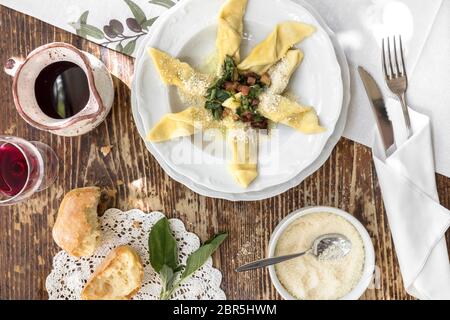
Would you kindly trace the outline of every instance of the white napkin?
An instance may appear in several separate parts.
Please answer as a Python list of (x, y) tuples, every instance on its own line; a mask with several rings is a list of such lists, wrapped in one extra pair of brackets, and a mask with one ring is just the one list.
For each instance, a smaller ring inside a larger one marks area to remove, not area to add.
[(417, 65), (410, 77), (408, 92), (409, 102), (414, 106), (416, 111), (425, 114), (430, 117), (432, 124), (432, 135), (434, 144), (436, 171), (450, 178), (450, 105), (449, 107), (450, 96), (450, 1), (444, 1), (437, 17), (433, 25), (432, 31), (425, 45)]
[(450, 211), (440, 205), (436, 185), (430, 119), (426, 116), (410, 110), (414, 134), (410, 139), (404, 142), (404, 124), (399, 103), (395, 100), (389, 99), (387, 105), (389, 115), (396, 129), (395, 133), (398, 149), (387, 160), (378, 134), (376, 134), (373, 152), (374, 161), (395, 246), (405, 287), (410, 294), (420, 299), (450, 299), (450, 263), (444, 234), (450, 225)]
[[(450, 1), (428, 0), (424, 6), (424, 0), (341, 0), (337, 1), (327, 0), (307, 0), (320, 14), (335, 33), (346, 54), (351, 72), (351, 98), (348, 121), (343, 136), (368, 146), (372, 146), (372, 134), (367, 128), (374, 125), (374, 119), (360, 105), (366, 102), (366, 94), (357, 72), (357, 66), (361, 65), (372, 74), (379, 83), (384, 80), (381, 71), (381, 38), (389, 35), (402, 34), (406, 57), (406, 65), (410, 81), (408, 92), (408, 98), (411, 104), (418, 107), (418, 111), (429, 116), (433, 124), (433, 134), (436, 171), (450, 178), (450, 139), (446, 138), (450, 135), (450, 109), (448, 105), (450, 94), (450, 40)], [(389, 92), (385, 85), (380, 88), (385, 94)]]

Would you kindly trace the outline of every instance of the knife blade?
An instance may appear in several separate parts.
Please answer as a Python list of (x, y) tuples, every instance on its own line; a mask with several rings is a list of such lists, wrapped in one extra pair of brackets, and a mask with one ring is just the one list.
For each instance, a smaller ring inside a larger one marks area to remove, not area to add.
[(363, 67), (359, 66), (358, 69), (360, 76), (363, 83), (372, 108), (374, 113), (379, 133), (387, 156), (389, 156), (396, 150), (396, 146), (393, 127), (392, 123), (388, 115), (384, 99), (381, 91), (379, 87), (374, 79)]

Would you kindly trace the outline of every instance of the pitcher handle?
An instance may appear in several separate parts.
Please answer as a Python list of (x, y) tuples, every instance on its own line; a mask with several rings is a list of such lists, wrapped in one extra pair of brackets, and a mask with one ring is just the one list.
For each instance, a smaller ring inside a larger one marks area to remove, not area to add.
[(10, 57), (6, 62), (4, 66), (4, 72), (13, 77), (16, 75), (17, 71), (22, 64), (24, 63), (24, 59), (19, 57)]

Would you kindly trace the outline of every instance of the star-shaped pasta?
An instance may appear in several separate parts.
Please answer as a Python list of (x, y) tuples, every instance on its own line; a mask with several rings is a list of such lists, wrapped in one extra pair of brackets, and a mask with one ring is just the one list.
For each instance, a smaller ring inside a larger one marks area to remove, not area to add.
[(176, 138), (188, 136), (209, 128), (219, 128), (236, 129), (236, 123), (242, 124), (239, 135), (227, 133), (227, 138), (232, 154), (228, 169), (238, 183), (246, 189), (258, 176), (257, 161), (257, 141), (249, 128), (267, 128), (268, 121), (283, 124), (305, 134), (322, 133), (325, 129), (319, 125), (319, 120), (313, 107), (300, 105), (295, 101), (282, 95), (286, 89), (292, 75), (301, 63), (304, 56), (302, 51), (293, 47), (315, 32), (315, 27), (306, 24), (290, 21), (279, 24), (269, 36), (255, 47), (245, 59), (240, 62), (240, 47), (243, 30), (243, 20), (248, 0), (227, 0), (219, 14), (216, 47), (217, 64), (217, 75), (203, 74), (193, 69), (190, 65), (154, 48), (149, 48), (149, 53), (163, 82), (167, 85), (177, 86), (181, 94), (195, 98), (196, 104), (178, 113), (167, 114), (155, 125), (148, 135), (148, 140), (154, 142), (162, 142)]

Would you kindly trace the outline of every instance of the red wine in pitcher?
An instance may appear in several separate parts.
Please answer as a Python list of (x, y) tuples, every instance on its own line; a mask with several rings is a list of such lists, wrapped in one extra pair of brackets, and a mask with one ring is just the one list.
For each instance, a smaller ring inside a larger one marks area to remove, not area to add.
[(88, 80), (86, 75), (82, 68), (71, 62), (63, 61), (53, 63), (44, 68), (37, 77), (35, 84), (35, 94), (37, 102), (42, 111), (48, 116), (55, 119), (65, 119), (71, 117), (84, 109), (88, 102), (90, 97), (90, 92)]
[(28, 165), (25, 157), (21, 150), (15, 146), (7, 143), (0, 146), (0, 192), (8, 196), (14, 196), (18, 194), (24, 187), (27, 182), (28, 176)]

